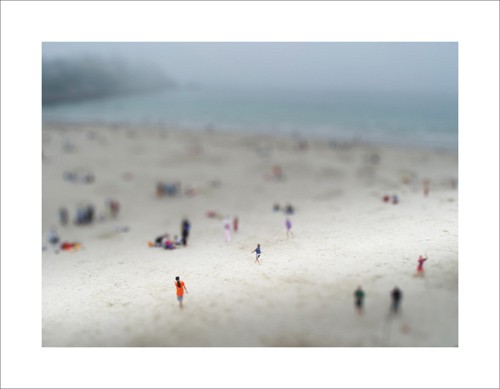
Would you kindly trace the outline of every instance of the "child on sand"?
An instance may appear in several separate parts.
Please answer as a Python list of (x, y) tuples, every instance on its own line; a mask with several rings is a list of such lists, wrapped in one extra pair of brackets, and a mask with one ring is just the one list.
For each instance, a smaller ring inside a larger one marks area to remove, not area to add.
[(359, 315), (363, 313), (363, 301), (365, 296), (365, 292), (362, 290), (361, 286), (358, 286), (354, 293), (355, 299), (355, 305)]
[(255, 252), (256, 254), (256, 258), (255, 262), (260, 264), (259, 257), (260, 259), (261, 251), (260, 244), (258, 244), (255, 250), (254, 249), (251, 253)]
[(423, 267), (424, 263), (427, 259), (427, 255), (424, 257), (423, 257), (420, 255), (418, 259), (418, 265), (416, 270), (417, 272), (417, 276), (422, 276), (424, 275), (424, 271)]
[(239, 224), (239, 220), (237, 216), (236, 215), (233, 219), (233, 228), (234, 232), (237, 232), (238, 230)]
[(177, 299), (179, 303), (179, 306), (182, 310), (183, 306), (183, 299), (184, 291), (187, 293), (189, 293), (183, 281), (181, 281), (179, 276), (178, 276), (175, 278), (176, 282), (175, 281)]

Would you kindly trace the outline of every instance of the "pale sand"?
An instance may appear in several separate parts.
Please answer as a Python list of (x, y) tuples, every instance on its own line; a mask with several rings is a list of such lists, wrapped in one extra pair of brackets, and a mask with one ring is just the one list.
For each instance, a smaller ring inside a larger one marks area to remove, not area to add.
[[(84, 249), (74, 253), (43, 251), (43, 346), (458, 346), (458, 191), (450, 182), (458, 177), (458, 157), (455, 153), (372, 145), (332, 148), (325, 142), (310, 143), (308, 149), (300, 151), (295, 140), (266, 136), (181, 132), (146, 129), (137, 130), (69, 127), (65, 129), (43, 128), (43, 241), (51, 225), (58, 225), (58, 207), (67, 206), (73, 216), (78, 202), (92, 202), (101, 214), (107, 196), (118, 199), (123, 207), (116, 220), (105, 220), (83, 228), (73, 225), (58, 228), (62, 240), (82, 242)], [(188, 247), (172, 251), (147, 247), (147, 242), (162, 233), (179, 234), (182, 217), (188, 217), (192, 225)], [(174, 198), (156, 198), (155, 185), (159, 181), (181, 181), (198, 189), (199, 195)], [(225, 244), (222, 220), (206, 218), (208, 210), (240, 218), (240, 231), (232, 234), (232, 241)], [(296, 206), (296, 213), (292, 217), (294, 237), (287, 240), (283, 213), (272, 212), (274, 202)], [(96, 182), (88, 185), (63, 181), (63, 172), (77, 170), (94, 172)], [(397, 285), (403, 290), (402, 311), (397, 317), (388, 316), (391, 289)], [(367, 295), (364, 316), (358, 316), (354, 308), (353, 291), (361, 284)], [(178, 309), (173, 278), (178, 275), (186, 282), (185, 310)], [(418, 255), (428, 253), (425, 278), (414, 277)], [(275, 164), (281, 166), (286, 179), (279, 181), (266, 179)], [(398, 205), (383, 203), (382, 195), (397, 193), (401, 199)], [(250, 253), (260, 242), (263, 252), (260, 266), (254, 262), (255, 254)], [(422, 196), (422, 179), (431, 179), (429, 197)], [(63, 146), (67, 140), (76, 145), (74, 152), (65, 152)], [(375, 152), (381, 157), (377, 165), (368, 160)], [(114, 232), (117, 225), (130, 227), (129, 232)], [(211, 180), (220, 180), (220, 187), (211, 186)]]

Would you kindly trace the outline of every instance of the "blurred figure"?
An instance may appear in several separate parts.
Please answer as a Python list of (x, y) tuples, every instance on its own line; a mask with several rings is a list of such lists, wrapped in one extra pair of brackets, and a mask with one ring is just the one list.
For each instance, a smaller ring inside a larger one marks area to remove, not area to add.
[(291, 204), (287, 204), (289, 205), (286, 205), (285, 210), (284, 209), (285, 214), (290, 215), (294, 214), (294, 209), (292, 205)]
[(183, 219), (181, 227), (181, 231), (182, 241), (183, 246), (187, 246), (187, 241), (190, 231), (191, 226), (189, 221), (187, 219)]
[(206, 217), (209, 218), (217, 218), (220, 216), (216, 213), (218, 212), (212, 211), (207, 211), (206, 213)]
[(162, 247), (163, 245), (164, 239), (168, 237), (168, 234), (166, 233), (159, 236), (155, 239), (155, 246), (158, 247)]
[(185, 285), (184, 281), (181, 281), (179, 276), (178, 276), (175, 278), (176, 282), (175, 281), (177, 299), (179, 303), (179, 306), (182, 310), (183, 306), (183, 299), (184, 291), (187, 293), (189, 293)]
[(171, 240), (169, 235), (167, 235), (164, 240), (163, 243), (163, 248), (167, 250), (172, 250), (176, 248), (173, 241)]
[(89, 205), (85, 206), (80, 205), (77, 209), (76, 214), (76, 219), (75, 224), (80, 225), (91, 224), (94, 220), (95, 212), (95, 208), (93, 205)]
[(429, 193), (430, 180), (428, 179), (424, 179), (423, 182), (423, 193), (425, 197), (427, 197)]
[(109, 198), (111, 199), (107, 199), (106, 204), (107, 207), (110, 215), (112, 218), (116, 218), (119, 212), (120, 208), (120, 203), (116, 200)]
[(392, 197), (392, 204), (398, 204), (399, 202), (399, 196), (397, 194), (393, 194)]
[(402, 297), (402, 293), (400, 289), (397, 287), (395, 287), (391, 292), (392, 303), (391, 306), (391, 310), (393, 313), (397, 313), (399, 312), (399, 308)]
[(64, 226), (66, 226), (68, 222), (69, 216), (69, 214), (67, 208), (63, 207), (62, 206), (59, 210), (59, 216), (60, 224)]
[(256, 252), (256, 258), (255, 262), (260, 264), (259, 258), (260, 258), (261, 253), (261, 249), (260, 244), (257, 244), (257, 245), (256, 249), (251, 252), (252, 253)]
[(155, 242), (149, 241), (148, 242), (148, 246), (151, 247), (163, 247), (164, 241), (167, 236), (168, 238), (168, 234), (166, 233), (157, 237), (154, 241)]
[(182, 245), (182, 238), (181, 238), (176, 235), (174, 235), (174, 243), (177, 247), (178, 246)]
[(68, 251), (76, 251), (80, 249), (81, 248), (81, 244), (76, 242), (62, 242), (60, 246), (61, 250)]
[(361, 286), (358, 286), (354, 293), (355, 301), (355, 306), (358, 312), (358, 314), (362, 314), (363, 312), (363, 305), (364, 301), (365, 293), (362, 289)]
[(301, 139), (300, 141), (299, 139), (298, 146), (299, 150), (303, 150), (301, 151), (307, 150), (308, 146), (308, 144), (307, 140), (303, 139)]
[(233, 228), (234, 232), (237, 232), (238, 230), (239, 224), (239, 220), (237, 216), (233, 218)]
[(231, 223), (230, 222), (229, 217), (226, 217), (223, 223), (225, 235), (225, 240), (226, 242), (230, 242), (231, 238), (230, 231), (231, 227)]
[(57, 251), (57, 246), (60, 240), (59, 236), (55, 227), (51, 227), (48, 233), (48, 241), (52, 247), (56, 249)]
[(86, 184), (90, 184), (94, 182), (95, 180), (95, 176), (91, 173), (87, 173), (89, 174), (85, 174), (80, 177), (81, 181)]
[(292, 224), (292, 223), (289, 218), (286, 218), (285, 224), (287, 233), (287, 240), (291, 234), (292, 238), (294, 235), (292, 231), (291, 232)]
[(281, 166), (277, 165), (274, 165), (272, 170), (272, 174), (273, 178), (277, 180), (281, 180), (283, 178), (283, 174)]
[(172, 197), (176, 196), (181, 193), (181, 183), (178, 181), (174, 182), (170, 182), (164, 183), (162, 182), (158, 182), (156, 186), (156, 193), (158, 197), (160, 197), (167, 196)]
[(79, 205), (76, 211), (76, 216), (75, 223), (78, 225), (84, 224), (85, 222), (85, 218), (86, 214), (84, 206)]
[(86, 209), (86, 224), (90, 224), (93, 223), (95, 214), (95, 207), (92, 205), (88, 205)]
[(423, 265), (424, 267), (424, 262), (428, 259), (426, 254), (425, 258), (424, 256), (423, 258), (421, 254), (418, 259), (418, 265), (416, 270), (417, 272), (416, 276), (423, 276), (424, 274), (424, 270)]
[(280, 205), (277, 203), (276, 202), (273, 206), (273, 211), (275, 212), (279, 212), (280, 210)]

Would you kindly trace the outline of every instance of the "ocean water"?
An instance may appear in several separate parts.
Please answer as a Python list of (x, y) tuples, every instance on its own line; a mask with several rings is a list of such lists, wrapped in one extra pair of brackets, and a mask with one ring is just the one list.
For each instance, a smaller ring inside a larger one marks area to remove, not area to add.
[(210, 128), (228, 131), (285, 134), (291, 134), (301, 137), (343, 141), (358, 140), (375, 143), (403, 144), (431, 148), (458, 150), (458, 97), (452, 94), (440, 95), (398, 92), (328, 91), (267, 90), (263, 89), (249, 90), (200, 88), (196, 89), (177, 89), (159, 93), (116, 97), (44, 106), (42, 112), (44, 122), (54, 122), (103, 123), (184, 128), (204, 130)]

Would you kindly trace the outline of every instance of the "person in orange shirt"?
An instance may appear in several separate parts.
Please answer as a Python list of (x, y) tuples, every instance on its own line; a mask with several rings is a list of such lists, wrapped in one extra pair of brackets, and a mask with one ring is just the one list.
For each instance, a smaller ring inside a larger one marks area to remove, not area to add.
[(180, 280), (179, 276), (178, 276), (175, 278), (176, 282), (175, 284), (176, 288), (177, 299), (179, 302), (179, 306), (182, 310), (183, 306), (183, 298), (184, 292), (185, 290), (187, 294), (188, 292), (184, 282)]

